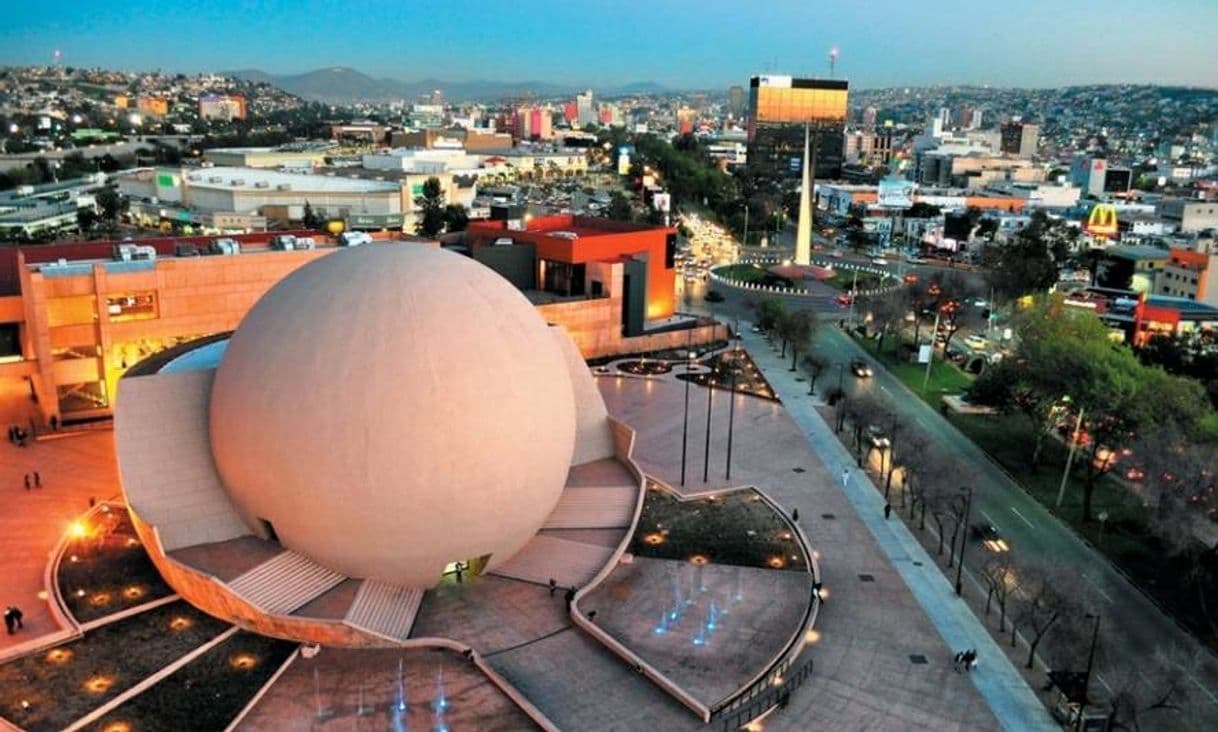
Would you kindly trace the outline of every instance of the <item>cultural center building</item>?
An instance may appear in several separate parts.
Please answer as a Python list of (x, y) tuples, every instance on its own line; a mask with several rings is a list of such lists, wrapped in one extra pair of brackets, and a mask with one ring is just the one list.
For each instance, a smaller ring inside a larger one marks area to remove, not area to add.
[[(0, 390), (29, 394), (33, 423), (48, 424), (53, 416), (60, 422), (111, 417), (117, 381), (130, 366), (155, 353), (198, 338), (232, 331), (261, 295), (298, 268), (341, 249), (314, 232), (275, 232), (314, 237), (317, 245), (295, 250), (276, 245), (272, 234), (236, 236), (221, 241), (205, 237), (143, 239), (131, 242), (89, 242), (0, 249)], [(722, 326), (675, 317), (673, 254), (676, 246), (676, 230), (567, 216), (534, 219), (518, 230), (507, 230), (505, 221), (470, 225), (468, 254), (507, 279), (527, 296), (548, 323), (564, 326), (584, 358), (659, 349), (724, 337)]]

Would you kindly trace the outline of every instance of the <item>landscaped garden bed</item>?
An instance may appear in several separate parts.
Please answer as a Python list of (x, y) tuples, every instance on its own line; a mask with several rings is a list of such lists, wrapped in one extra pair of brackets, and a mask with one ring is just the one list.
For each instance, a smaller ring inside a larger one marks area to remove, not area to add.
[(0, 665), (0, 713), (9, 721), (30, 732), (60, 730), (226, 630), (228, 626), (179, 600), (88, 632), (83, 638)]
[(242, 631), (214, 647), (133, 699), (120, 706), (98, 723), (97, 730), (121, 729), (135, 732), (170, 730), (223, 731), (291, 654), (297, 644)]
[(783, 517), (754, 490), (743, 490), (683, 501), (669, 491), (649, 486), (630, 551), (640, 557), (691, 561), (696, 564), (722, 564), (775, 569), (807, 570), (807, 559), (794, 532)]
[(84, 623), (173, 594), (172, 590), (162, 579), (139, 541), (126, 511), (116, 507), (104, 506), (99, 510), (72, 524), (70, 531), (71, 538), (65, 548), (56, 578), (60, 592), (69, 611), (78, 623)]
[(725, 350), (714, 355), (702, 364), (711, 370), (688, 374), (682, 373), (677, 375), (677, 379), (690, 381), (700, 386), (729, 390), (777, 401), (777, 395), (745, 350)]
[(755, 264), (736, 264), (715, 268), (714, 273), (723, 279), (768, 287), (790, 288), (794, 287), (794, 283), (788, 278), (777, 275), (767, 270), (763, 265)]
[(685, 361), (688, 357), (688, 351), (692, 349), (695, 353), (695, 358), (701, 358), (707, 354), (727, 347), (729, 343), (725, 340), (718, 340), (705, 344), (696, 344), (689, 348), (683, 347), (664, 349), (654, 351), (615, 355), (588, 359), (586, 363), (592, 367), (603, 366), (623, 359), (642, 360)]
[(672, 369), (672, 363), (669, 361), (640, 359), (618, 362), (615, 367), (620, 371), (634, 375), (654, 376), (669, 373)]

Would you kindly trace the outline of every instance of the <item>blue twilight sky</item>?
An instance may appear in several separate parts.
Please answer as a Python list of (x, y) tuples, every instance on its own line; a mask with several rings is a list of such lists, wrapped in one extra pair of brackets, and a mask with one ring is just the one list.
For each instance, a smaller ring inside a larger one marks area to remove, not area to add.
[(839, 47), (838, 73), (858, 87), (968, 83), (1010, 86), (1042, 86), (1121, 81), (1218, 86), (1218, 0), (666, 0), (395, 0), (332, 2), (300, 0), (129, 2), (125, 0), (5, 0), (0, 19), (0, 65), (49, 63), (54, 49), (62, 49), (64, 65), (190, 72), (258, 68), (273, 73), (295, 73), (328, 66), (350, 66), (371, 75), (408, 79), (542, 81), (596, 86), (648, 80), (679, 88), (725, 87), (762, 72), (826, 75), (828, 49)]

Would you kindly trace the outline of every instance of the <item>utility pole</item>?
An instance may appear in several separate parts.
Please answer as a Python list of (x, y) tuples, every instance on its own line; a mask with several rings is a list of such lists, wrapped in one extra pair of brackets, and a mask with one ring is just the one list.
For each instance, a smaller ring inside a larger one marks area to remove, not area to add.
[(1085, 407), (1080, 407), (1077, 417), (1075, 427), (1071, 435), (1071, 442), (1066, 465), (1063, 474), (1059, 489), (1059, 493), (1057, 497), (1056, 506), (1060, 507), (1063, 503), (1065, 491), (1077, 446), (1082, 423), (1085, 411)]
[(934, 353), (940, 319), (940, 312), (936, 307), (936, 314), (931, 336), (930, 352), (921, 393), (925, 394), (928, 384), (934, 359)]
[(964, 565), (964, 551), (967, 543), (969, 519), (971, 511), (971, 504), (973, 489), (972, 484), (970, 484), (967, 491), (963, 523), (964, 529), (961, 533), (961, 542), (959, 551), (956, 577), (955, 582), (955, 591), (958, 597), (962, 595), (962, 573)]
[(858, 269), (854, 269), (850, 298), (849, 323), (852, 328), (854, 324), (855, 302), (857, 298), (857, 289)]
[(1085, 674), (1083, 704), (1079, 711), (1079, 721), (1077, 729), (1081, 730), (1083, 722), (1083, 712), (1085, 711), (1089, 697), (1089, 685), (1093, 670), (1095, 653), (1098, 641), (1098, 635), (1101, 616), (1098, 612), (1093, 616), (1095, 621), (1093, 628), (1093, 632), (1088, 657), (1087, 666)]

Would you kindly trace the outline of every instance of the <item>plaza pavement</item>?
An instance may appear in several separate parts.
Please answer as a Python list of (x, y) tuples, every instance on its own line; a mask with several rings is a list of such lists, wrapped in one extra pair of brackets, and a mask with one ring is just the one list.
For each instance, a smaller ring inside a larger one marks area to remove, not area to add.
[(760, 335), (747, 332), (743, 334), (746, 347), (786, 406), (788, 412), (824, 461), (839, 476), (844, 469), (850, 470), (850, 479), (844, 482), (844, 491), (871, 535), (896, 569), (938, 631), (952, 648), (976, 648), (981, 660), (979, 668), (970, 675), (978, 690), (1006, 730), (1058, 729), (1045, 708), (997, 643), (964, 602), (956, 596), (951, 585), (903, 522), (883, 519), (884, 498), (865, 473), (854, 468), (854, 459), (817, 412), (804, 384), (789, 370), (788, 361), (781, 359)]
[[(114, 455), (112, 434), (108, 429), (69, 435), (59, 434), (44, 440), (31, 440), (23, 449), (6, 442), (0, 444), (0, 493), (6, 496), (0, 516), (0, 605), (18, 605), (23, 610), (25, 629), (13, 635), (0, 633), (0, 658), (44, 635), (62, 630), (48, 611), (46, 601), (39, 596), (45, 589), (44, 574), (50, 553), (73, 519), (87, 511), (90, 496), (101, 500), (117, 496), (120, 492)], [(43, 488), (25, 491), (23, 476), (36, 470), (41, 474)], [(17, 410), (11, 402), (0, 408), (0, 414), (12, 415)]]
[[(943, 602), (956, 601), (948, 585), (914, 541), (903, 553), (890, 554), (891, 547), (873, 537), (867, 524), (873, 516), (882, 522), (882, 505), (859, 508), (840, 488), (841, 456), (829, 451), (823, 460), (817, 439), (812, 443), (781, 404), (737, 394), (734, 420), (732, 479), (725, 478), (730, 393), (717, 389), (712, 396), (711, 462), (707, 482), (702, 482), (708, 391), (691, 386), (686, 486), (680, 486), (685, 383), (670, 374), (656, 378), (602, 376), (597, 380), (612, 415), (639, 430), (634, 456), (646, 472), (688, 494), (728, 486), (755, 485), (787, 510), (798, 510), (800, 523), (817, 555), (828, 598), (817, 619), (818, 640), (809, 650), (814, 663), (812, 674), (792, 695), (789, 705), (766, 719), (766, 730), (942, 730), (1045, 729), (1048, 718), (1039, 702), (1016, 675), (1030, 705), (1012, 717), (1004, 706), (993, 709), (978, 689), (989, 682), (953, 671), (953, 653), (974, 645), (982, 655), (981, 673), (1004, 657), (980, 642), (989, 638), (977, 624), (977, 640), (954, 633), (944, 636), (920, 603), (922, 589), (912, 593), (903, 573), (920, 560), (931, 573), (917, 581), (942, 589)], [(776, 377), (802, 423), (815, 417), (809, 400)], [(762, 365), (776, 366), (777, 359), (764, 360)]]

